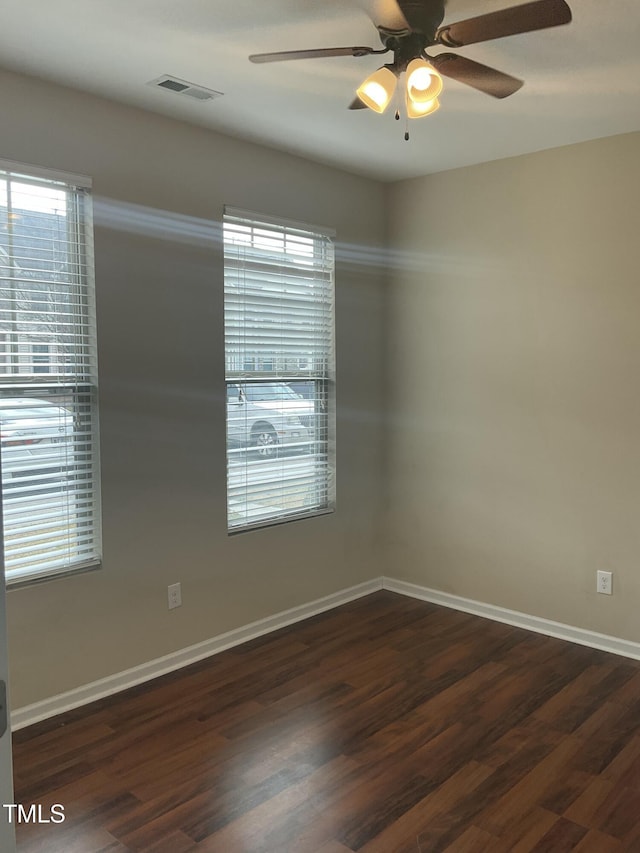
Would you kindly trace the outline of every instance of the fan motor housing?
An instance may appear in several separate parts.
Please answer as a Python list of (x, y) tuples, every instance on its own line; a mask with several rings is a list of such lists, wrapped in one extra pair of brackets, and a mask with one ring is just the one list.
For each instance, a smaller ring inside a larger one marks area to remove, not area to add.
[(389, 35), (384, 42), (386, 48), (393, 51), (394, 55), (394, 65), (397, 70), (404, 70), (410, 61), (423, 55), (425, 47), (433, 43), (422, 34), (413, 32), (405, 35)]
[(409, 26), (409, 31), (424, 36), (427, 44), (434, 44), (436, 32), (444, 19), (445, 11), (445, 0), (399, 0), (398, 5)]

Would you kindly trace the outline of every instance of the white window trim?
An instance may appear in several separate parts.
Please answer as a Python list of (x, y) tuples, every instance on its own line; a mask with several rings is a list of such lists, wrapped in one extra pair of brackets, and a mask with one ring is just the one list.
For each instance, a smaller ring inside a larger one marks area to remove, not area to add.
[[(93, 241), (93, 202), (91, 194), (92, 179), (88, 176), (0, 158), (0, 171), (6, 173), (10, 179), (19, 181), (21, 177), (32, 182), (40, 180), (49, 184), (58, 183), (66, 189), (75, 188), (88, 191), (83, 201), (86, 213), (78, 223), (83, 230), (84, 239), (80, 244), (88, 261), (84, 272), (88, 279), (88, 285), (86, 293), (88, 325), (93, 334), (93, 345), (97, 347), (96, 336), (95, 276)], [(102, 566), (102, 525), (99, 448), (100, 444), (98, 406), (97, 353), (94, 357), (95, 365), (92, 378), (88, 383), (94, 396), (95, 402), (92, 420), (92, 453), (94, 477), (93, 482), (94, 538), (96, 557), (72, 564), (31, 571), (25, 570), (16, 575), (10, 575), (7, 571), (5, 578), (7, 588), (13, 589), (51, 580), (55, 578), (92, 571)]]
[(289, 228), (293, 230), (304, 231), (328, 238), (334, 240), (337, 234), (336, 230), (327, 226), (287, 219), (256, 211), (224, 205), (224, 215), (239, 218), (250, 219), (259, 222), (263, 222), (269, 225), (278, 226), (284, 228)]
[[(299, 379), (325, 383), (326, 409), (324, 416), (326, 435), (326, 453), (327, 477), (322, 481), (327, 497), (326, 502), (320, 506), (257, 520), (231, 525), (229, 514), (227, 518), (227, 531), (230, 536), (292, 522), (330, 515), (336, 511), (336, 451), (335, 382), (335, 244), (331, 266), (331, 280), (330, 367), (322, 378), (317, 373), (297, 377), (284, 371), (265, 371), (262, 376), (257, 372), (248, 371), (245, 376), (228, 375), (226, 367), (227, 348), (225, 344), (225, 406), (227, 402), (226, 386), (231, 383), (240, 383), (251, 380), (269, 382)], [(334, 245), (336, 233), (335, 229), (294, 220), (286, 219), (231, 206), (224, 206), (224, 216), (247, 220), (259, 228), (261, 224), (270, 227), (289, 229), (295, 232), (302, 232), (317, 238), (325, 238)], [(227, 510), (229, 510), (229, 446), (227, 440)], [(223, 243), (226, 251), (226, 243), (223, 235)], [(227, 270), (225, 257), (225, 275)]]
[(21, 163), (15, 161), (0, 159), (0, 171), (6, 171), (13, 175), (59, 182), (67, 185), (71, 184), (81, 188), (88, 189), (92, 189), (92, 180), (89, 176), (62, 171), (29, 164)]

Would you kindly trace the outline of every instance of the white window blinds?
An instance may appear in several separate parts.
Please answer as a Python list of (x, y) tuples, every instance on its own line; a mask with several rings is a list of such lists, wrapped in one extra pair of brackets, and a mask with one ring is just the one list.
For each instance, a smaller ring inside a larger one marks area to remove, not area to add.
[(21, 582), (93, 565), (100, 561), (99, 486), (96, 380), (97, 371), (90, 194), (84, 181), (22, 174), (0, 164), (0, 415), (5, 569), (8, 583)]
[(332, 509), (334, 498), (334, 423), (333, 412), (334, 358), (334, 250), (330, 233), (226, 208), (224, 219), (225, 274), (225, 339), (227, 396), (228, 524), (230, 532), (316, 514)]

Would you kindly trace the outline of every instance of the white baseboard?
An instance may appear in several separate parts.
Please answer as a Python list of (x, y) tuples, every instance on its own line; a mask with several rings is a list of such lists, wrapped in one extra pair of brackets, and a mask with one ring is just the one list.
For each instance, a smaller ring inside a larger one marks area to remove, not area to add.
[(634, 642), (561, 623), (524, 613), (481, 602), (391, 578), (383, 577), (382, 582), (383, 588), (400, 594), (529, 630), (538, 633), (583, 645), (629, 658), (640, 659), (640, 643)]
[(159, 658), (39, 702), (17, 709), (11, 713), (11, 727), (14, 731), (135, 686), (181, 668), (253, 639), (308, 618), (374, 592), (382, 589), (382, 578), (377, 578), (259, 620)]
[(300, 606), (289, 609), (124, 671), (36, 703), (14, 710), (11, 715), (11, 726), (14, 731), (135, 686), (176, 670), (258, 637), (303, 620), (379, 590), (383, 589), (528, 630), (630, 658), (640, 659), (640, 644), (535, 616), (383, 576), (340, 591)]

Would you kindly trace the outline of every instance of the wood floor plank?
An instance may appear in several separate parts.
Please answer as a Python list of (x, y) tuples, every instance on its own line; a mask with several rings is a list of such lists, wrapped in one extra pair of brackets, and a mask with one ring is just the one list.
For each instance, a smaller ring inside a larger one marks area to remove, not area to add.
[(460, 836), (445, 849), (444, 853), (494, 853), (497, 841), (496, 837), (487, 832), (473, 825), (466, 830)]
[(534, 767), (476, 820), (477, 825), (496, 836), (503, 836), (514, 817), (526, 810), (533, 803), (539, 802), (546, 794), (548, 789), (554, 782), (557, 775), (567, 763), (571, 762), (583, 745), (579, 740), (568, 737), (563, 740)]
[(559, 768), (554, 778), (545, 786), (546, 790), (538, 799), (540, 806), (561, 816), (565, 813), (572, 804), (582, 795), (593, 779), (593, 776), (583, 771), (575, 770), (569, 766), (564, 768)]
[(565, 812), (565, 816), (574, 821), (590, 828), (594, 827), (594, 816), (615, 790), (615, 784), (608, 780), (598, 777), (594, 777), (581, 796), (574, 801)]
[(285, 789), (274, 797), (241, 814), (216, 832), (205, 837), (198, 845), (198, 853), (215, 853), (226, 850), (243, 849), (248, 851), (295, 850), (302, 834), (305, 846), (297, 846), (301, 850), (315, 850), (330, 842), (337, 845), (334, 833), (339, 821), (337, 810), (331, 808), (331, 797), (338, 790), (343, 798), (358, 784), (354, 776), (360, 768), (351, 760), (343, 755), (320, 767), (295, 786)]
[(105, 829), (84, 827), (73, 832), (65, 831), (58, 833), (49, 833), (45, 836), (41, 833), (38, 838), (32, 841), (27, 841), (19, 836), (19, 853), (86, 853), (90, 851), (94, 853), (132, 853), (129, 849), (115, 839)]
[(19, 853), (533, 853), (640, 853), (640, 663), (445, 608), (381, 591), (122, 693), (16, 733), (14, 740), (16, 802), (65, 805), (66, 822), (58, 825), (18, 824)]
[(619, 853), (622, 849), (622, 844), (619, 840), (605, 834), (596, 830), (590, 830), (574, 849), (574, 853)]
[(610, 696), (611, 692), (631, 679), (635, 672), (633, 667), (609, 665), (611, 666), (592, 666), (579, 673), (577, 677), (551, 698), (535, 712), (537, 717), (551, 723), (569, 733), (574, 731), (580, 725), (598, 708), (603, 695)]
[(560, 819), (558, 815), (538, 806), (514, 816), (504, 834), (497, 840), (491, 853), (529, 853), (535, 846), (551, 829)]
[(582, 826), (572, 822), (564, 818), (560, 818), (551, 828), (531, 849), (530, 853), (560, 853), (560, 851), (573, 851), (578, 844), (583, 840), (588, 831)]
[(600, 774), (602, 778), (612, 781), (620, 785), (640, 790), (640, 736), (634, 736), (618, 753), (604, 770)]
[(314, 853), (354, 853), (351, 850), (338, 842), (332, 840), (326, 844), (312, 852)]
[(426, 851), (435, 850), (440, 843), (441, 837), (450, 825), (452, 809), (464, 798), (477, 790), (492, 772), (490, 768), (474, 762), (462, 768), (412, 808), (399, 817), (371, 840), (358, 848), (363, 853), (388, 853), (392, 850), (415, 850), (418, 846)]
[(197, 850), (197, 844), (180, 830), (171, 832), (165, 836), (155, 844), (145, 847), (145, 853), (195, 853)]

